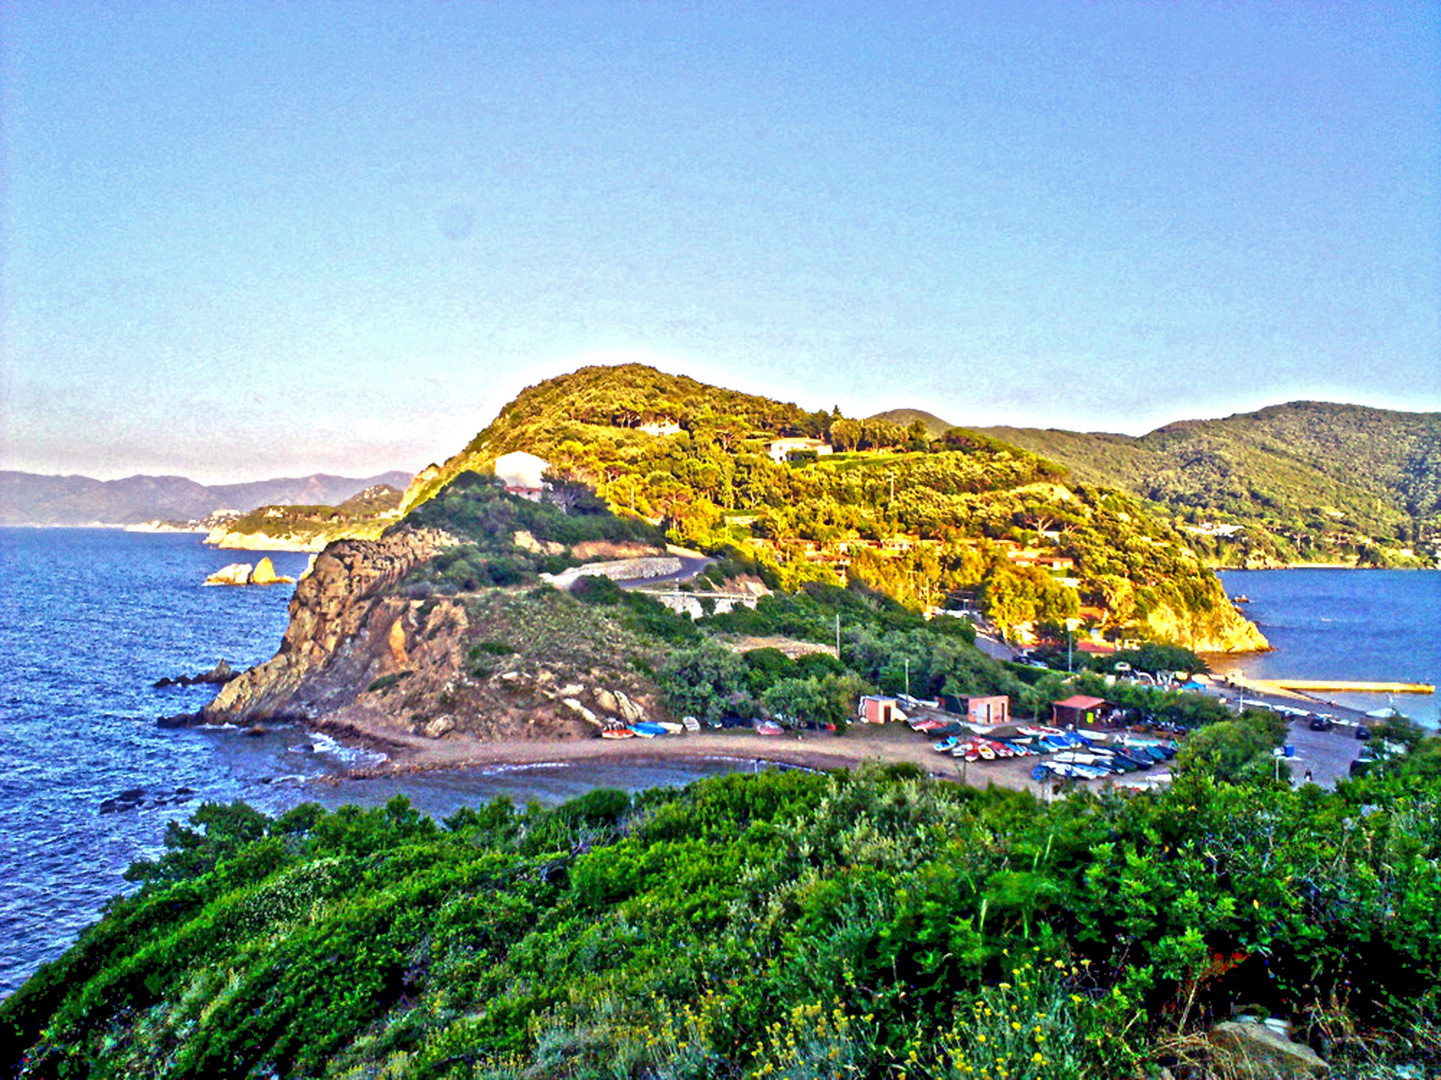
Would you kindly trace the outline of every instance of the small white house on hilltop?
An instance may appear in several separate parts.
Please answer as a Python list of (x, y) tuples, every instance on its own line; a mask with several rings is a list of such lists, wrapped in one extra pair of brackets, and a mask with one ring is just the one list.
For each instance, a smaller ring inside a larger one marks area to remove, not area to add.
[(819, 438), (789, 437), (771, 441), (768, 445), (768, 453), (777, 463), (784, 463), (790, 453), (803, 451), (813, 451), (819, 456), (833, 454), (833, 447)]
[(494, 473), (505, 485), (507, 492), (538, 500), (544, 489), (543, 475), (550, 469), (550, 463), (532, 454), (520, 450), (500, 456), (495, 460)]
[(678, 423), (669, 420), (646, 422), (638, 426), (639, 430), (652, 436), (665, 436), (679, 433), (682, 429)]

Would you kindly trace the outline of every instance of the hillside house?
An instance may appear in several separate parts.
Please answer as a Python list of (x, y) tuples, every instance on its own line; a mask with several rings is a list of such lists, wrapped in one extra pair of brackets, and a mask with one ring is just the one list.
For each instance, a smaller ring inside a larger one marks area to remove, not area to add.
[(662, 421), (653, 421), (641, 424), (638, 429), (642, 432), (656, 437), (677, 434), (682, 430), (680, 425), (673, 421), (666, 420)]
[(799, 437), (771, 440), (767, 446), (768, 455), (778, 463), (784, 463), (791, 453), (810, 451), (820, 456), (831, 455), (834, 447), (820, 439)]
[(540, 499), (545, 487), (544, 474), (550, 470), (550, 463), (532, 454), (522, 451), (516, 451), (497, 457), (494, 468), (495, 474), (504, 484), (507, 492), (536, 501)]

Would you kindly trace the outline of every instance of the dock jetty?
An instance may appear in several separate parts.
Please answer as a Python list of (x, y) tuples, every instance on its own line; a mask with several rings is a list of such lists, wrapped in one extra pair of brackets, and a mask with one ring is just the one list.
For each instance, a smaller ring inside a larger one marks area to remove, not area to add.
[(1263, 692), (1317, 693), (1317, 692), (1395, 694), (1399, 693), (1428, 695), (1435, 693), (1434, 685), (1421, 683), (1356, 681), (1352, 680), (1283, 679), (1258, 679), (1236, 680), (1243, 683), (1247, 688)]

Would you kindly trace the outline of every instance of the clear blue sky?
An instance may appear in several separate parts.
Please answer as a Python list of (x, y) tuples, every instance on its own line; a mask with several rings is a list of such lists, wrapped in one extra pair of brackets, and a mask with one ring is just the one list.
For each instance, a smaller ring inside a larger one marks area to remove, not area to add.
[(950, 420), (1141, 432), (1175, 418), (1221, 415), (1302, 397), (1441, 411), (1441, 6), (1436, 3), (833, 4), (53, 3), (4, 4), (3, 434), (0, 467), (112, 477), (144, 470), (223, 480), (323, 470), (356, 474), (439, 461), (461, 447), (520, 387), (585, 363), (640, 359), (731, 386), (861, 415), (897, 406), (925, 407)]

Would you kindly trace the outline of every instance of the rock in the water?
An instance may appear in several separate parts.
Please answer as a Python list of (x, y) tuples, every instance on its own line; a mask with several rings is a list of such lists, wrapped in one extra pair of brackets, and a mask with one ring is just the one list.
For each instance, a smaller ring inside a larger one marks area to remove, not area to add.
[(154, 688), (162, 688), (172, 686), (188, 686), (200, 684), (222, 685), (238, 677), (239, 673), (232, 668), (225, 659), (220, 659), (212, 669), (194, 676), (183, 675), (174, 677), (164, 677), (153, 684)]
[(260, 737), (266, 734), (266, 729), (261, 723), (255, 723), (244, 731), (243, 734), (250, 737)]
[(217, 684), (223, 684), (237, 677), (239, 673), (234, 670), (225, 659), (220, 659), (212, 669), (195, 677), (194, 681), (198, 683)]
[(256, 565), (249, 577), (248, 584), (257, 585), (262, 585), (282, 583), (293, 583), (294, 579), (290, 577), (277, 574), (272, 561), (269, 557), (262, 557)]
[(199, 712), (193, 713), (181, 713), (166, 717), (158, 717), (157, 726), (163, 729), (178, 729), (199, 726), (203, 721), (203, 715)]
[(204, 585), (244, 585), (249, 583), (251, 573), (253, 569), (252, 564), (245, 563), (230, 564), (211, 574), (205, 580)]
[(230, 564), (206, 578), (204, 585), (263, 585), (294, 582), (293, 578), (276, 574), (273, 563), (269, 557), (263, 557), (257, 564), (241, 563)]
[(1259, 1080), (1290, 1080), (1303, 1077), (1323, 1077), (1329, 1075), (1330, 1066), (1306, 1045), (1294, 1042), (1263, 1024), (1249, 1021), (1234, 1021), (1216, 1024), (1209, 1033), (1209, 1040), (1216, 1056), (1224, 1061), (1229, 1075), (1249, 1077)]

